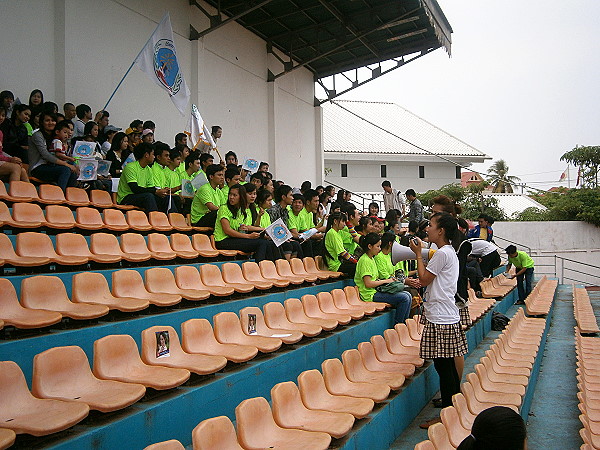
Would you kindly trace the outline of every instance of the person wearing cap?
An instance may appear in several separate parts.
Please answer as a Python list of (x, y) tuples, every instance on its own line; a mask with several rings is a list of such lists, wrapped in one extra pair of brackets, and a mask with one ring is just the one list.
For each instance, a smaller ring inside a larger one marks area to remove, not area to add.
[(136, 119), (131, 122), (130, 125), (125, 131), (126, 134), (129, 135), (134, 132), (142, 133), (143, 129), (143, 123), (140, 119)]
[(522, 417), (512, 409), (505, 406), (494, 406), (480, 412), (474, 420), (471, 429), (471, 433), (458, 445), (457, 450), (527, 450), (527, 434), (526, 425)]
[(102, 143), (101, 148), (101, 152), (104, 159), (111, 147), (113, 138), (116, 133), (123, 129), (116, 127), (112, 125), (107, 125), (104, 129), (104, 133), (106, 140)]
[(146, 143), (153, 144), (154, 142), (154, 134), (152, 130), (148, 128), (147, 128), (142, 131), (141, 137), (141, 141)]

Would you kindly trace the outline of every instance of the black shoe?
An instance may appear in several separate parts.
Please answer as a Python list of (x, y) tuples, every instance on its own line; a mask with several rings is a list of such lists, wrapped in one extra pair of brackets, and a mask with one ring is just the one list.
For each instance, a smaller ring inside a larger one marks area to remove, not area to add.
[(433, 406), (436, 408), (442, 408), (442, 399), (440, 398), (434, 398), (432, 401)]

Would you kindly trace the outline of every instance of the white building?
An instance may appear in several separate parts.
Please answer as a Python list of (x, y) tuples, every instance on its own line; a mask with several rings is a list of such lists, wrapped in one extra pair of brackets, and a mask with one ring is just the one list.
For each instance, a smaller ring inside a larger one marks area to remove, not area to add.
[(391, 103), (335, 100), (323, 105), (324, 162), (326, 174), (326, 182), (330, 182), (354, 192), (381, 192), (381, 182), (388, 179), (395, 188), (403, 192), (409, 188), (422, 192), (452, 183), (461, 183), (461, 166), (484, 162), (489, 156), (398, 105)]

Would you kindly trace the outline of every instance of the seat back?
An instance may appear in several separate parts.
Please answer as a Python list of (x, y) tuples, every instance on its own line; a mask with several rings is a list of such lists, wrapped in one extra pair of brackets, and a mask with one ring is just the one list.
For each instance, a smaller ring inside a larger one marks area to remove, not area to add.
[(202, 350), (210, 343), (217, 343), (212, 326), (207, 319), (191, 319), (181, 323), (181, 338), (182, 348), (189, 353), (202, 353)]
[(173, 439), (171, 440), (165, 441), (153, 444), (148, 446), (143, 449), (145, 450), (185, 450), (185, 448), (177, 439)]
[(310, 322), (310, 318), (306, 316), (303, 305), (300, 299), (295, 298), (291, 298), (284, 301), (284, 305), (287, 318), (292, 322), (301, 323), (305, 323)]
[(112, 273), (112, 292), (114, 296), (119, 297), (146, 298), (149, 294), (144, 285), (141, 275), (136, 270), (119, 270)]
[(16, 253), (21, 256), (25, 256), (38, 257), (43, 256), (51, 258), (57, 258), (58, 256), (55, 251), (50, 237), (46, 234), (33, 232), (26, 232), (24, 233), (18, 233), (16, 241)]
[(218, 255), (218, 251), (215, 250), (212, 246), (209, 237), (206, 235), (197, 233), (192, 236), (192, 244), (194, 249), (198, 251), (207, 252), (213, 254)]
[(174, 233), (170, 235), (170, 245), (173, 251), (178, 252), (182, 251), (187, 252), (196, 252), (193, 247), (189, 237), (187, 235), (180, 233)]
[(450, 450), (454, 448), (450, 442), (445, 426), (441, 423), (436, 423), (428, 428), (428, 435), (429, 439), (433, 444), (437, 450)]
[(25, 278), (21, 281), (21, 304), (28, 308), (36, 309), (61, 310), (66, 306), (69, 307), (71, 303), (67, 294), (66, 289), (61, 279), (55, 276), (40, 276), (42, 275)]
[(112, 208), (108, 208), (103, 211), (104, 221), (105, 224), (110, 227), (118, 227), (119, 229), (128, 230), (129, 226), (122, 211)]
[(243, 450), (238, 442), (235, 429), (230, 419), (225, 416), (220, 416), (208, 419), (199, 423), (193, 430), (192, 435), (193, 450), (212, 450), (216, 449), (239, 450)]
[(91, 190), (89, 195), (90, 201), (94, 206), (105, 208), (112, 208), (114, 205), (112, 198), (109, 192), (102, 190)]
[(49, 205), (45, 207), (46, 216), (46, 220), (49, 224), (53, 225), (74, 226), (75, 222), (72, 211), (68, 207), (64, 206), (56, 205)]
[(149, 222), (153, 229), (161, 231), (169, 231), (173, 229), (173, 227), (170, 223), (168, 218), (166, 214), (162, 212), (158, 211), (151, 211), (148, 215)]
[(339, 314), (344, 312), (338, 310), (334, 304), (332, 295), (329, 292), (324, 291), (317, 293), (317, 298), (319, 305), (320, 309), (325, 312)]
[(181, 347), (178, 335), (174, 328), (169, 326), (154, 326), (142, 331), (142, 339), (141, 354), (143, 362), (150, 364), (160, 364), (161, 357), (182, 355), (184, 353)]
[[(259, 266), (263, 277), (269, 279), (280, 279), (285, 277), (280, 276), (273, 261), (268, 260), (264, 260), (259, 262)], [(289, 264), (288, 267), (289, 269)]]
[(71, 288), (73, 302), (84, 302), (93, 301), (93, 298), (111, 297), (109, 286), (107, 281), (103, 274), (95, 272), (82, 272), (73, 275), (72, 280), (72, 290)]
[(12, 243), (9, 237), (5, 233), (0, 233), (0, 259), (17, 259), (18, 257), (14, 250)]
[(303, 372), (297, 377), (298, 385), (302, 402), (306, 407), (311, 408), (311, 405), (315, 404), (314, 400), (318, 398), (326, 398), (331, 396), (327, 390), (325, 384), (322, 374), (316, 369), (308, 370)]
[(14, 361), (0, 361), (0, 410), (5, 411), (14, 411), (21, 408), (25, 409), (34, 399), (30, 392), (24, 375), (20, 367)]
[(146, 270), (144, 276), (146, 289), (150, 292), (175, 292), (178, 290), (173, 273), (170, 269), (162, 267), (155, 267)]
[(322, 362), (321, 367), (326, 386), (337, 386), (341, 387), (347, 385), (349, 381), (344, 371), (344, 367), (342, 363), (339, 359), (335, 358), (333, 359), (328, 359)]
[(263, 312), (266, 324), (271, 328), (277, 328), (286, 329), (286, 325), (287, 326), (291, 325), (286, 315), (285, 308), (283, 304), (278, 302), (269, 302), (263, 306)]
[(168, 216), (169, 222), (173, 228), (174, 228), (181, 231), (192, 231), (192, 226), (188, 225), (183, 215), (179, 213), (169, 213)]
[(440, 413), (440, 417), (448, 435), (448, 438), (453, 448), (457, 448), (460, 444), (469, 434), (469, 430), (467, 430), (463, 427), (459, 417), (458, 412), (453, 406), (450, 406), (442, 409)]
[(283, 259), (279, 259), (275, 261), (275, 263), (276, 269), (279, 275), (283, 277), (297, 278), (297, 276), (292, 273), (291, 269), (290, 264), (287, 260)]
[(341, 289), (335, 289), (331, 291), (331, 293), (333, 304), (339, 309), (349, 309), (353, 308), (353, 306), (349, 304), (346, 297), (346, 293)]
[(78, 224), (91, 228), (96, 229), (100, 229), (104, 227), (104, 223), (101, 216), (99, 211), (97, 209), (89, 207), (78, 207), (76, 211), (76, 220)]
[(245, 307), (239, 311), (240, 323), (242, 328), (248, 335), (249, 325), (249, 315), (255, 315), (255, 328), (258, 334), (262, 334), (268, 336), (272, 335), (271, 334), (266, 325), (263, 314), (261, 309), (257, 307)]
[(275, 424), (269, 404), (265, 398), (261, 397), (255, 397), (243, 401), (235, 408), (238, 440), (241, 445), (245, 448), (268, 448), (268, 443), (274, 441), (279, 427)]
[(57, 397), (57, 388), (59, 389), (58, 396), (62, 394), (65, 386), (69, 386), (76, 390), (78, 386), (84, 386), (94, 377), (91, 371), (88, 359), (83, 349), (77, 346), (67, 346), (63, 347), (55, 347), (35, 355), (33, 361), (32, 392), (36, 397), (45, 398)]
[(21, 181), (10, 181), (9, 186), (9, 194), (16, 199), (20, 201), (26, 201), (39, 200), (39, 198), (35, 185), (29, 182)]
[(314, 258), (310, 257), (304, 257), (303, 262), (304, 267), (307, 273), (315, 273), (319, 271), (319, 268), (318, 268)]
[(56, 235), (56, 253), (65, 256), (77, 256), (88, 257), (92, 256), (86, 240), (84, 236), (76, 233), (60, 233)]
[(19, 222), (23, 222), (40, 223), (42, 224), (46, 222), (43, 211), (39, 205), (30, 203), (14, 203), (12, 207), (12, 216), (15, 221)]
[(121, 237), (121, 248), (124, 253), (143, 254), (149, 254), (149, 250), (147, 246), (146, 241), (143, 236), (137, 233), (124, 233)]
[(95, 254), (99, 254), (116, 255), (122, 256), (123, 254), (120, 246), (116, 236), (106, 233), (95, 233), (91, 235), (90, 247), (90, 251)]
[[(5, 223), (9, 223), (13, 220), (8, 207), (5, 202), (0, 202), (0, 223), (5, 222)], [(4, 184), (0, 182), (0, 186)]]
[(97, 377), (109, 379), (113, 377), (130, 371), (132, 367), (142, 364), (137, 345), (132, 336), (128, 335), (109, 335), (94, 341), (93, 372)]
[(149, 222), (145, 212), (137, 210), (128, 210), (126, 213), (126, 218), (128, 223), (131, 228), (138, 230), (148, 230), (153, 229)]
[(39, 198), (46, 201), (51, 202), (61, 203), (66, 201), (65, 196), (63, 190), (59, 186), (48, 184), (41, 184), (38, 189), (39, 193)]
[(402, 354), (405, 347), (401, 343), (397, 331), (393, 329), (385, 329), (384, 332), (384, 337), (386, 345), (390, 352), (398, 354)]
[(272, 409), (272, 413), (276, 423), (280, 424), (280, 426), (284, 426), (295, 418), (301, 417), (301, 415), (308, 409), (303, 405), (299, 390), (295, 383), (291, 381), (276, 384), (271, 390)]
[(347, 300), (350, 305), (360, 305), (362, 301), (359, 296), (359, 294), (356, 287), (354, 286), (347, 286), (343, 289), (347, 297), (346, 298)]
[(76, 205), (83, 206), (89, 205), (89, 199), (88, 195), (86, 191), (80, 188), (72, 187), (67, 187), (66, 192), (66, 198), (67, 202), (71, 203)]
[(240, 321), (236, 313), (232, 312), (222, 312), (213, 316), (214, 335), (219, 342), (224, 343), (235, 342), (239, 337), (243, 337)]
[(317, 297), (311, 294), (306, 295), (302, 296), (302, 302), (306, 315), (310, 317), (325, 317), (324, 312), (320, 309)]
[(303, 263), (301, 259), (299, 258), (292, 258), (289, 262), (289, 263), (292, 273), (296, 275), (303, 276), (309, 275), (305, 268)]
[(172, 249), (168, 238), (165, 234), (159, 233), (150, 233), (148, 236), (148, 249), (152, 252), (173, 253), (173, 249)]
[(247, 261), (242, 264), (242, 273), (244, 278), (250, 282), (257, 281), (266, 281), (264, 277), (262, 276), (261, 271), (259, 265), (255, 262), (251, 261)]
[(201, 278), (203, 283), (208, 286), (226, 286), (218, 266), (211, 264), (203, 264), (200, 268)]
[(191, 266), (178, 266), (175, 270), (175, 278), (177, 286), (182, 289), (197, 289), (201, 290), (206, 287), (202, 281), (199, 271), (195, 267)]
[(222, 277), (225, 283), (235, 283), (248, 284), (248, 282), (243, 276), (241, 267), (236, 263), (226, 263), (221, 266), (222, 273)]

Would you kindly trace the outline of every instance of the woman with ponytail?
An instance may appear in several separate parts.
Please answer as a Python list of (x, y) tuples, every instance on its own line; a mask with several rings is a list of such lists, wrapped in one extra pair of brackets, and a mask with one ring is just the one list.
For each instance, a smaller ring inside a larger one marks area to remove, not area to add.
[[(430, 241), (437, 245), (438, 249), (425, 267), (421, 253), (421, 241), (417, 238), (410, 242), (410, 247), (416, 255), (418, 276), (422, 286), (427, 286), (424, 301), (424, 327), (421, 340), (420, 353), (421, 358), (433, 360), (435, 369), (440, 378), (440, 389), (443, 407), (452, 406), (452, 396), (460, 391), (460, 381), (454, 359), (466, 354), (468, 350), (466, 337), (460, 323), (459, 310), (455, 303), (455, 297), (459, 272), (459, 264), (457, 255), (451, 244), (459, 235), (457, 220), (448, 213), (434, 213), (426, 230)], [(421, 428), (427, 428), (441, 419), (437, 418), (421, 424)]]
[(381, 236), (375, 233), (370, 233), (361, 237), (359, 243), (364, 252), (358, 261), (354, 278), (355, 282), (359, 289), (361, 300), (367, 302), (382, 302), (391, 304), (396, 306), (395, 319), (395, 324), (404, 323), (409, 316), (412, 300), (412, 296), (407, 292), (402, 290), (393, 293), (377, 291), (377, 288), (394, 282), (398, 282), (397, 278), (391, 277), (384, 279), (379, 279), (379, 270), (376, 262), (374, 258), (381, 251)]
[(331, 271), (340, 272), (354, 277), (357, 259), (344, 248), (342, 237), (339, 232), (346, 227), (346, 222), (347, 218), (346, 214), (339, 212), (333, 212), (328, 218), (325, 237), (325, 245), (324, 258), (328, 268)]

